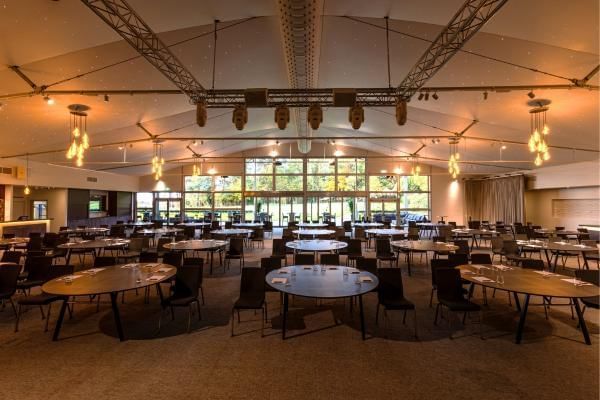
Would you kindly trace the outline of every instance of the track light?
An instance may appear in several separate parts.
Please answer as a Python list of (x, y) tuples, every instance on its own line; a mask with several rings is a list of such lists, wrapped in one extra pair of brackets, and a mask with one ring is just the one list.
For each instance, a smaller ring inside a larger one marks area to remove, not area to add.
[(343, 155), (343, 152), (341, 150), (337, 149), (334, 152), (334, 156), (337, 157), (339, 157)]
[(277, 125), (280, 130), (285, 130), (288, 123), (289, 123), (290, 119), (290, 112), (288, 107), (284, 105), (281, 105), (276, 107), (275, 112), (274, 119)]
[(307, 114), (307, 119), (311, 129), (316, 130), (319, 128), (320, 124), (323, 120), (323, 114), (321, 106), (318, 104), (312, 104), (309, 108)]
[(535, 98), (535, 95), (533, 91), (530, 91), (527, 95), (528, 97), (532, 99)]
[(274, 158), (278, 156), (278, 151), (273, 148), (269, 153), (270, 157), (273, 158)]
[(487, 100), (488, 98), (488, 93), (489, 92), (485, 91), (483, 93), (483, 100)]
[(357, 104), (358, 105), (355, 105), (349, 109), (349, 121), (354, 129), (356, 130), (360, 129), (361, 125), (364, 121), (364, 110), (362, 106)]
[(50, 97), (46, 95), (43, 98), (44, 101), (49, 105), (53, 105), (55, 100)]
[(424, 94), (425, 93), (421, 92), (420, 93), (418, 97), (419, 102), (420, 101), (423, 100)]
[(401, 100), (397, 98), (396, 105), (396, 118), (397, 124), (401, 126), (406, 124), (407, 118), (407, 105), (406, 101)]
[(232, 118), (232, 121), (237, 129), (238, 130), (243, 130), (244, 127), (248, 120), (248, 115), (247, 108), (245, 104), (239, 104), (234, 107)]
[(110, 99), (108, 94), (105, 94), (104, 97), (104, 102), (108, 103)]
[(440, 143), (440, 139), (439, 138), (435, 138), (431, 140), (431, 143), (435, 145), (435, 144), (439, 144)]
[(198, 126), (203, 127), (206, 125), (207, 119), (207, 112), (206, 103), (203, 99), (196, 104), (196, 122)]
[(277, 147), (278, 146), (280, 146), (280, 143), (278, 139), (276, 142)]
[(435, 92), (432, 96), (432, 97), (434, 100), (438, 100), (439, 99), (439, 95), (438, 97), (437, 92)]
[(198, 144), (196, 140), (193, 140), (192, 143), (193, 146), (197, 146)]
[(425, 101), (428, 101), (429, 99), (429, 92), (426, 92), (425, 95)]

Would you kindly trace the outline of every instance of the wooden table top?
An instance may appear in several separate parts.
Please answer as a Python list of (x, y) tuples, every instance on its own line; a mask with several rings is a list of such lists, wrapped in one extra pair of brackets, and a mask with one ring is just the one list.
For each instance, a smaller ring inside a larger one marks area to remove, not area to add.
[[(461, 271), (462, 278), (470, 282), (484, 286), (512, 292), (541, 296), (568, 298), (577, 298), (590, 297), (599, 295), (600, 287), (592, 284), (579, 285), (564, 280), (573, 280), (573, 278), (568, 276), (552, 273), (545, 271), (539, 271), (517, 267), (507, 267), (509, 270), (499, 271), (497, 267), (490, 265), (462, 265), (458, 267)], [(504, 284), (500, 284), (496, 282), (499, 273), (504, 277)], [(490, 281), (481, 281), (481, 277), (490, 279)]]
[(363, 222), (361, 223), (354, 223), (353, 225), (354, 227), (373, 228), (380, 227), (384, 225), (383, 223), (373, 222)]
[(399, 241), (392, 241), (391, 244), (393, 247), (397, 247), (405, 250), (414, 251), (454, 251), (460, 248), (450, 243), (439, 242), (435, 242), (428, 240), (419, 240), (415, 241), (407, 240), (403, 240)]
[(78, 242), (70, 242), (59, 245), (56, 247), (63, 249), (94, 249), (110, 247), (117, 246), (123, 246), (128, 244), (131, 241), (127, 239), (98, 239), (94, 240), (86, 240)]
[(186, 240), (182, 241), (164, 244), (163, 246), (168, 249), (175, 250), (207, 250), (216, 249), (221, 247), (226, 246), (227, 242), (219, 240)]
[(501, 234), (498, 232), (493, 230), (485, 229), (453, 229), (452, 232), (455, 233), (463, 235), (494, 235)]
[(542, 234), (554, 234), (562, 236), (580, 236), (590, 234), (586, 232), (582, 232), (571, 230), (565, 230), (545, 229), (535, 229), (534, 232)]
[[(43, 292), (54, 295), (69, 296), (76, 296), (95, 295), (122, 291), (145, 287), (159, 283), (171, 278), (175, 275), (176, 271), (175, 267), (171, 265), (158, 263), (139, 263), (135, 264), (121, 264), (108, 267), (92, 269), (85, 271), (81, 271), (66, 277), (62, 277), (46, 282), (42, 287)], [(150, 280), (150, 277), (156, 277), (156, 280)], [(70, 283), (68, 278), (71, 278)]]
[(4, 239), (0, 239), (0, 245), (15, 245), (19, 244), (28, 243), (29, 242), (29, 238), (25, 237), (14, 237), (16, 238)]
[(76, 234), (95, 233), (106, 233), (110, 231), (110, 229), (108, 228), (92, 227), (88, 227), (84, 228), (76, 228), (63, 230), (58, 232), (60, 234)]
[[(323, 270), (318, 266), (291, 266), (272, 271), (266, 275), (265, 280), (267, 284), (279, 291), (298, 296), (324, 298), (340, 298), (360, 295), (369, 292), (377, 287), (379, 282), (377, 276), (365, 271), (359, 271), (353, 268), (338, 266), (325, 266)], [(287, 283), (272, 283), (273, 278), (287, 278)], [(369, 278), (372, 281), (366, 282), (356, 283), (356, 278), (361, 279)], [(348, 274), (344, 275), (343, 270), (347, 268)], [(291, 272), (295, 269), (295, 275)]]
[(175, 226), (188, 227), (201, 227), (213, 225), (209, 222), (188, 222), (186, 223), (179, 223)]
[(518, 240), (517, 243), (518, 245), (523, 247), (532, 248), (545, 249), (553, 251), (569, 251), (586, 252), (599, 251), (598, 247), (587, 246), (580, 244), (575, 244), (563, 241), (557, 242), (549, 242), (538, 240), (534, 240), (524, 241)]
[(334, 240), (322, 240), (316, 239), (314, 240), (297, 240), (291, 241), (286, 243), (286, 247), (298, 250), (315, 252), (337, 250), (347, 247), (348, 243), (343, 242)]

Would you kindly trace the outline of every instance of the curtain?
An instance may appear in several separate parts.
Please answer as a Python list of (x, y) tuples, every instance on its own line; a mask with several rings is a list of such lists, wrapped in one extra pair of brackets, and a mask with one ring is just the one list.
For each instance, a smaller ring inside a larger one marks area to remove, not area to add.
[(525, 181), (523, 175), (509, 177), (480, 180), (469, 180), (465, 182), (465, 196), (467, 216), (473, 220), (486, 220), (491, 222), (502, 221), (507, 224), (518, 222), (524, 222), (524, 201)]

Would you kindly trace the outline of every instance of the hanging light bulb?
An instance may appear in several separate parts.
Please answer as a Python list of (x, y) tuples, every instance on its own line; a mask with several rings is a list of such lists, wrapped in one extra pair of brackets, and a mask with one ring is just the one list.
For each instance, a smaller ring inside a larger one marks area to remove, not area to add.
[(70, 112), (70, 144), (66, 153), (66, 158), (70, 160), (75, 158), (75, 165), (79, 167), (83, 166), (83, 162), (85, 153), (85, 150), (89, 149), (90, 145), (89, 137), (87, 131), (87, 114), (85, 111), (89, 110), (89, 107), (77, 104), (69, 106)]
[(31, 192), (28, 182), (29, 182), (29, 156), (27, 153), (26, 158), (26, 185), (23, 192), (25, 196), (29, 195)]
[(215, 175), (217, 172), (216, 168), (213, 166), (215, 165), (211, 166), (207, 172), (211, 175)]
[(450, 156), (448, 162), (448, 170), (451, 176), (455, 179), (460, 173), (460, 169), (458, 161), (460, 159), (460, 155), (457, 149), (458, 143), (458, 139), (450, 143)]
[(153, 146), (153, 157), (151, 162), (152, 166), (152, 172), (156, 181), (160, 180), (163, 174), (163, 166), (165, 161), (162, 155), (162, 144), (158, 141), (154, 141)]
[(550, 129), (547, 124), (546, 119), (546, 115), (548, 108), (549, 100), (540, 100), (535, 103), (537, 106), (530, 110), (530, 122), (531, 132), (532, 132), (528, 141), (528, 146), (530, 153), (537, 153), (534, 162), (535, 166), (539, 166), (550, 159), (549, 148), (545, 138), (550, 133)]

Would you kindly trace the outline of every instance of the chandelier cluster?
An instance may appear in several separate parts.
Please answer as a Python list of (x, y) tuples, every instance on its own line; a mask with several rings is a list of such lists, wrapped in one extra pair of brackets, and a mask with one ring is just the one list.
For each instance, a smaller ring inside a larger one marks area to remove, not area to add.
[(200, 176), (202, 173), (202, 165), (198, 156), (194, 156), (194, 162), (192, 170), (192, 176), (197, 177), (195, 176)]
[(458, 146), (459, 140), (452, 140), (450, 143), (450, 156), (448, 162), (448, 170), (454, 180), (460, 173), (460, 168), (458, 162), (460, 158), (460, 154), (458, 151)]
[(546, 103), (539, 101), (536, 107), (530, 110), (530, 126), (531, 134), (528, 142), (529, 152), (537, 154), (533, 163), (537, 166), (541, 166), (544, 161), (548, 161), (550, 158), (549, 149), (545, 139), (550, 131), (547, 124), (546, 115), (548, 108), (546, 105), (549, 101)]
[(162, 169), (165, 161), (162, 155), (162, 144), (158, 141), (154, 141), (153, 146), (152, 170), (152, 172), (156, 181), (160, 180), (162, 176)]
[(69, 105), (70, 113), (70, 133), (69, 146), (66, 153), (66, 158), (70, 160), (75, 158), (75, 164), (80, 168), (83, 164), (85, 150), (89, 149), (89, 137), (87, 133), (87, 114), (85, 111), (89, 109), (89, 107), (81, 105)]
[(413, 160), (411, 168), (411, 176), (414, 177), (419, 177), (421, 172), (421, 168), (418, 159), (418, 157), (415, 157)]

